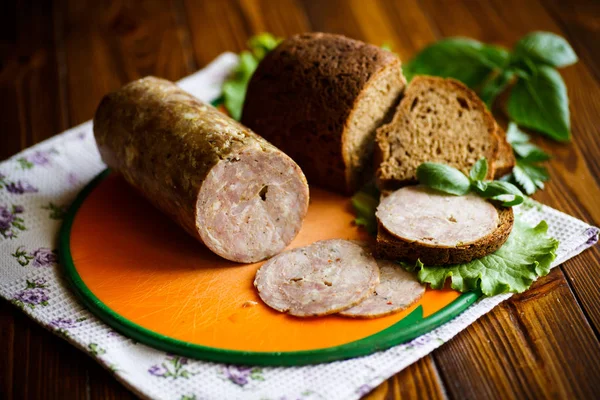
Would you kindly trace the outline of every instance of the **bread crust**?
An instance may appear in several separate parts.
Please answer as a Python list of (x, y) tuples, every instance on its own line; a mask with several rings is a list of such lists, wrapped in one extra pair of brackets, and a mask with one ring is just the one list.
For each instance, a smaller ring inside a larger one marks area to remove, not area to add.
[[(491, 140), (490, 147), (486, 155), (488, 162), (488, 170), (487, 179), (492, 179), (495, 175), (495, 166), (499, 151), (500, 139), (496, 130), (496, 121), (479, 97), (474, 92), (459, 81), (449, 78), (443, 78), (428, 76), (416, 76), (407, 87), (404, 97), (398, 107), (393, 119), (390, 123), (379, 128), (376, 135), (375, 161), (376, 165), (376, 180), (378, 187), (382, 190), (393, 190), (408, 185), (416, 183), (416, 166), (413, 173), (404, 178), (399, 178), (399, 170), (402, 166), (398, 165), (395, 169), (386, 164), (394, 158), (390, 142), (391, 135), (402, 135), (397, 130), (403, 121), (409, 117), (411, 105), (415, 98), (415, 92), (419, 86), (445, 86), (460, 92), (462, 96), (466, 97), (475, 110), (481, 113), (485, 122), (487, 132)], [(468, 174), (471, 165), (467, 166), (453, 166)], [(442, 160), (432, 160), (422, 161), (442, 162)], [(411, 151), (419, 151), (419, 149), (411, 149)]]
[(516, 164), (516, 160), (511, 146), (506, 137), (506, 132), (498, 124), (496, 132), (499, 142), (498, 156), (494, 164), (495, 173), (493, 179), (497, 179), (501, 177), (510, 173)]
[(514, 224), (514, 216), (513, 209), (494, 205), (498, 211), (499, 221), (497, 229), (480, 239), (467, 245), (452, 247), (441, 247), (406, 241), (395, 236), (386, 230), (380, 222), (378, 226), (376, 249), (377, 257), (394, 260), (402, 260), (412, 262), (419, 260), (426, 265), (446, 265), (464, 263), (481, 258), (496, 251), (506, 242)]
[(349, 194), (355, 190), (355, 176), (360, 171), (354, 171), (351, 164), (347, 136), (349, 120), (369, 83), (388, 68), (396, 68), (401, 75), (400, 61), (394, 54), (377, 47), (339, 35), (320, 33), (307, 33), (293, 36), (285, 40), (262, 60), (249, 83), (242, 116), (242, 122), (287, 154), (299, 164), (310, 183), (339, 192)]

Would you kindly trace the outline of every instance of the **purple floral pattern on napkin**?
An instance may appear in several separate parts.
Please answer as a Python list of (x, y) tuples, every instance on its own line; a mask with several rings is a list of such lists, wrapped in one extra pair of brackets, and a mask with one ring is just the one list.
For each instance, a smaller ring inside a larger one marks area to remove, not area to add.
[(19, 166), (23, 170), (28, 170), (33, 168), (36, 166), (47, 166), (51, 165), (51, 156), (59, 153), (54, 149), (48, 150), (39, 150), (35, 152), (24, 157), (21, 157), (16, 160)]
[(26, 266), (30, 265), (37, 268), (42, 267), (46, 267), (54, 265), (58, 262), (57, 250), (52, 250), (48, 248), (43, 247), (39, 248), (32, 252), (25, 251), (23, 246), (19, 246), (14, 253), (11, 254), (21, 266)]
[(0, 189), (5, 188), (7, 192), (16, 195), (21, 195), (27, 193), (37, 193), (38, 189), (25, 180), (21, 180), (13, 181), (8, 180), (6, 176), (0, 173)]
[(17, 205), (13, 205), (12, 207), (6, 206), (0, 206), (0, 235), (5, 239), (17, 239), (19, 231), (23, 231), (27, 229), (24, 224), (24, 219), (20, 216), (24, 211), (24, 207)]
[(182, 378), (186, 379), (193, 375), (186, 367), (189, 362), (188, 358), (179, 356), (172, 354), (168, 354), (164, 362), (152, 366), (148, 369), (148, 373), (153, 376), (161, 378), (170, 378), (175, 379)]
[(45, 279), (41, 278), (39, 279), (26, 281), (26, 287), (15, 294), (12, 300), (13, 303), (22, 308), (27, 307), (34, 309), (39, 306), (43, 307), (47, 306), (50, 299)]
[(222, 375), (228, 380), (233, 383), (241, 387), (245, 386), (251, 381), (264, 381), (263, 373), (261, 368), (245, 366), (231, 365), (227, 365), (222, 371)]
[(78, 327), (81, 323), (87, 319), (86, 317), (77, 318), (77, 319), (61, 317), (51, 320), (48, 326), (61, 336), (65, 337), (69, 337), (70, 333), (69, 331), (74, 328)]

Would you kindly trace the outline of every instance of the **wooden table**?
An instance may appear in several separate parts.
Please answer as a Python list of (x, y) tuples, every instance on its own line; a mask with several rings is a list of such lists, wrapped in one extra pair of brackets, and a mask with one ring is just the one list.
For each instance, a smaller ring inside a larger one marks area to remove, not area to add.
[[(571, 98), (573, 143), (564, 145), (538, 140), (555, 158), (548, 164), (553, 180), (534, 198), (595, 225), (600, 224), (600, 34), (600, 3), (593, 0), (562, 1), (558, 0), (435, 1), (431, 0), (268, 0), (146, 1), (142, 2), (66, 0), (53, 3), (42, 1), (2, 2), (0, 28), (0, 159), (91, 118), (102, 95), (134, 79), (150, 74), (176, 80), (198, 70), (223, 51), (242, 51), (249, 36), (266, 30), (281, 37), (309, 30), (336, 32), (376, 44), (389, 43), (404, 61), (428, 43), (446, 36), (462, 35), (510, 47), (519, 37), (533, 30), (553, 31), (566, 37), (580, 57), (580, 62), (561, 71)], [(370, 398), (599, 398), (600, 389), (600, 253), (597, 246), (556, 269), (523, 294), (511, 298), (430, 355), (385, 382), (371, 394)], [(6, 399), (111, 399), (135, 397), (87, 355), (32, 322), (15, 307), (4, 301), (0, 302), (0, 392)]]

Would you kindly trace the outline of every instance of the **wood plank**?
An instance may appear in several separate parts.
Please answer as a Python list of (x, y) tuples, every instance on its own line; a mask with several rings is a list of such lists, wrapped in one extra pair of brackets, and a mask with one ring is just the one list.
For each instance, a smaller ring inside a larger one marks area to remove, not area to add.
[[(490, 313), (433, 355), (453, 396), (502, 398), (518, 396), (533, 397), (547, 397), (551, 395), (576, 396), (590, 396), (594, 385), (582, 383), (581, 374), (588, 374), (589, 382), (599, 378), (600, 368), (596, 355), (600, 345), (570, 289), (562, 271), (557, 269), (547, 278), (542, 280), (529, 291)], [(468, 35), (475, 38), (509, 46), (528, 31), (536, 29), (557, 30), (550, 19), (540, 22), (539, 17), (543, 10), (538, 8), (523, 10), (532, 4), (499, 2), (490, 7), (474, 10), (473, 3), (452, 2), (452, 4), (428, 1), (424, 1), (424, 7), (444, 36)], [(598, 211), (594, 201), (580, 198), (582, 194), (600, 190), (592, 172), (583, 161), (591, 139), (586, 133), (582, 133), (587, 122), (573, 112), (574, 143), (568, 146), (548, 145), (556, 159), (550, 163), (553, 179), (546, 190), (538, 195), (542, 201), (576, 215), (596, 218)], [(594, 91), (596, 84), (583, 64), (565, 70), (565, 79), (570, 89), (573, 107), (580, 101), (581, 92), (578, 88)], [(599, 296), (582, 289), (581, 297), (588, 296), (588, 301), (594, 302), (592, 296)], [(485, 378), (465, 382), (464, 376), (481, 376)], [(576, 358), (582, 362), (577, 365), (570, 365), (567, 360)], [(513, 332), (514, 325), (521, 328), (518, 335)], [(518, 299), (537, 299), (533, 304)], [(589, 102), (580, 107), (595, 108)], [(571, 71), (578, 68), (578, 78)], [(577, 343), (572, 340), (573, 335), (578, 336)], [(588, 314), (595, 310), (585, 309)], [(519, 6), (522, 11), (514, 13)]]
[(600, 376), (600, 345), (590, 328), (584, 329), (579, 328), (585, 319), (578, 305), (570, 294), (569, 286), (565, 282), (559, 269), (555, 269), (551, 274), (537, 282), (532, 289), (522, 294), (514, 296), (484, 316), (433, 354), (452, 397), (473, 399), (480, 398), (596, 398)]
[(198, 65), (203, 66), (211, 61), (222, 52), (228, 51), (239, 53), (247, 48), (247, 41), (251, 36), (263, 32), (269, 32), (280, 37), (284, 37), (309, 30), (310, 26), (303, 11), (294, 0), (271, 1), (267, 0), (246, 0), (238, 1), (230, 0), (201, 2), (190, 0), (184, 2), (195, 54)]
[(0, 160), (7, 158), (20, 150), (59, 132), (66, 128), (67, 122), (60, 111), (64, 99), (60, 96), (57, 61), (55, 56), (54, 29), (52, 19), (46, 17), (53, 12), (51, 3), (41, 1), (12, 3), (12, 7), (5, 7), (2, 17), (2, 36), (0, 40), (0, 97), (3, 101), (0, 110), (0, 118), (4, 133), (0, 153)]
[[(573, 66), (560, 70), (568, 89), (570, 102), (573, 142), (567, 146), (546, 140), (544, 144), (554, 158), (549, 164), (553, 179), (549, 186), (551, 194), (547, 191), (540, 193), (540, 200), (554, 207), (595, 224), (600, 224), (600, 207), (597, 207), (597, 200), (600, 195), (600, 161), (597, 156), (600, 152), (600, 139), (596, 120), (600, 112), (600, 84), (593, 76), (583, 60)], [(493, 9), (498, 13), (500, 20), (505, 21), (502, 37), (502, 43), (509, 46), (527, 33), (534, 30), (545, 30), (564, 35), (555, 22), (541, 5), (535, 1), (523, 3), (515, 0), (505, 2), (495, 0)], [(519, 7), (524, 11), (516, 14), (510, 11), (511, 7)], [(464, 32), (456, 28), (453, 32)], [(534, 15), (535, 19), (526, 16)]]
[(86, 391), (86, 359), (85, 355), (61, 339), (50, 334), (15, 307), (6, 301), (0, 301), (0, 307), (3, 313), (10, 313), (14, 316), (13, 367), (12, 397), (16, 399), (34, 399), (45, 398), (50, 399), (73, 398), (84, 398)]
[(416, 0), (411, 0), (400, 2), (392, 0), (363, 1), (359, 0), (318, 2), (314, 0), (304, 0), (303, 2), (315, 30), (337, 33), (365, 41), (376, 45), (389, 44), (402, 60), (408, 60), (418, 49), (435, 40), (436, 36), (434, 28), (430, 25), (425, 14), (419, 7)]
[(598, 45), (598, 39), (600, 35), (600, 2), (592, 0), (574, 0), (567, 2), (556, 0), (544, 0), (542, 3), (556, 21), (579, 56), (593, 72), (597, 80), (600, 80), (600, 54), (594, 50)]
[(440, 383), (439, 377), (432, 356), (427, 356), (406, 368), (383, 383), (376, 388), (363, 399), (368, 400), (403, 399), (445, 399), (446, 396)]
[[(572, 123), (573, 143), (567, 146), (544, 140), (542, 147), (546, 148), (555, 158), (548, 163), (552, 179), (547, 188), (535, 197), (544, 203), (595, 225), (600, 225), (600, 208), (597, 203), (600, 196), (600, 139), (597, 126), (597, 117), (600, 113), (600, 83), (590, 72), (584, 59), (575, 65), (561, 70), (569, 92)], [(596, 333), (600, 332), (600, 310), (597, 306), (600, 302), (600, 291), (589, 287), (590, 284), (597, 284), (599, 280), (600, 265), (591, 253), (578, 262), (587, 261), (585, 268), (573, 268), (574, 259), (561, 266), (574, 293)], [(521, 3), (514, 0), (506, 2), (496, 1), (496, 9), (500, 15), (501, 19), (506, 21), (514, 40), (531, 30), (538, 29), (548, 30), (564, 35), (557, 24), (541, 5), (536, 2)], [(522, 17), (508, 21), (507, 8), (518, 6), (523, 9), (523, 14), (536, 15), (535, 21)], [(512, 39), (507, 33), (507, 40)]]
[(148, 75), (153, 75), (172, 80), (176, 80), (192, 73), (195, 65), (189, 46), (190, 42), (186, 35), (188, 31), (177, 12), (176, 4), (171, 1), (150, 0), (141, 2), (115, 1), (106, 7), (106, 3), (87, 0), (65, 0), (56, 5), (64, 17), (64, 38), (68, 75), (67, 79), (70, 116), (70, 126), (91, 119), (102, 96), (129, 81)]
[(564, 272), (570, 285), (573, 289), (575, 295), (592, 327), (595, 331), (597, 337), (600, 337), (600, 304), (597, 300), (600, 287), (600, 247), (597, 245), (582, 254), (570, 260), (561, 266)]
[(3, 356), (2, 367), (0, 370), (0, 393), (3, 393), (6, 398), (9, 399), (13, 398), (15, 367), (14, 369), (15, 329), (15, 320), (14, 316), (15, 310), (8, 306), (8, 303), (4, 301), (0, 301), (0, 352)]

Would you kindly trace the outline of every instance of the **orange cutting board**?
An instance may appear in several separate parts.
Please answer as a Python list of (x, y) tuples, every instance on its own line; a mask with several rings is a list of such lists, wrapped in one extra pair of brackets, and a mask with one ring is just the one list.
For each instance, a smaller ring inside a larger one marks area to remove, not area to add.
[[(119, 176), (105, 171), (86, 187), (71, 207), (61, 233), (61, 254), (67, 277), (74, 290), (96, 315), (119, 331), (149, 345), (187, 356), (225, 362), (270, 365), (295, 365), (323, 362), (368, 354), (414, 338), (440, 325), (464, 310), (478, 297), (474, 294), (463, 294), (450, 290), (427, 290), (421, 301), (403, 312), (377, 319), (352, 319), (335, 315), (316, 318), (299, 318), (276, 312), (262, 303), (253, 285), (254, 274), (262, 263), (242, 264), (230, 262), (215, 255), (153, 207)], [(299, 234), (289, 247), (303, 246), (318, 240), (334, 238), (373, 240), (353, 223), (354, 218), (349, 199), (311, 186), (311, 198), (308, 214)]]

